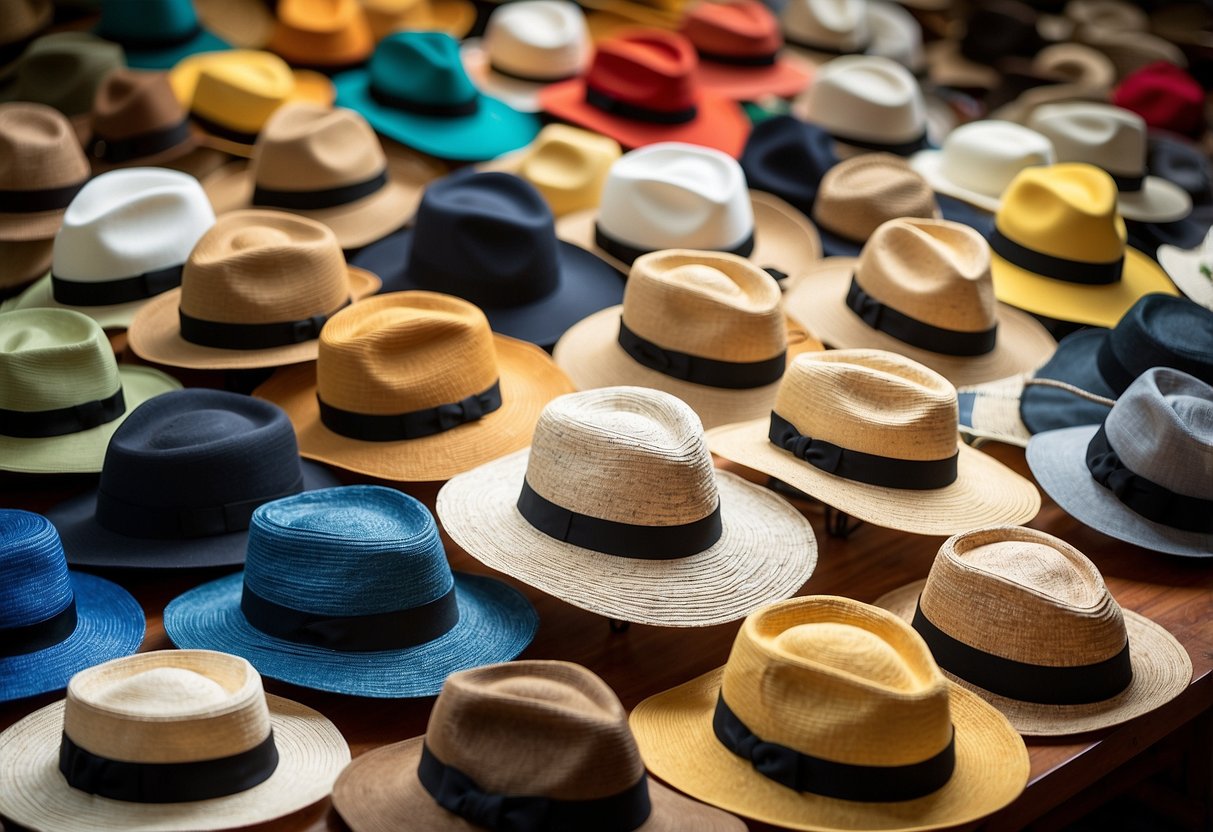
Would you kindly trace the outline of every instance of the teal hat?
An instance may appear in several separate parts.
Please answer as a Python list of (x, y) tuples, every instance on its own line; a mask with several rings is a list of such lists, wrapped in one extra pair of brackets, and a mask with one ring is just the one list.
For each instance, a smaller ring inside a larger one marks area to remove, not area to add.
[(94, 31), (101, 37), (120, 44), (126, 52), (127, 63), (131, 68), (152, 69), (169, 69), (188, 56), (197, 53), (230, 49), (229, 45), (212, 33), (202, 28), (191, 0), (102, 0), (100, 21)]
[(430, 155), (453, 161), (484, 161), (530, 144), (541, 127), (536, 116), (515, 110), (499, 100), (480, 93), (468, 77), (462, 65), (458, 44), (450, 35), (439, 32), (410, 31), (393, 33), (379, 43), (366, 70), (356, 70), (336, 76), (337, 104), (358, 111), (382, 135)]

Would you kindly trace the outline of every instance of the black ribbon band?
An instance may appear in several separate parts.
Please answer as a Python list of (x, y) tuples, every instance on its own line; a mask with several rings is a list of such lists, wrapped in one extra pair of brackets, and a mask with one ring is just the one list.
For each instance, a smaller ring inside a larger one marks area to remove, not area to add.
[(74, 597), (65, 608), (54, 615), (34, 624), (12, 627), (0, 628), (0, 657), (10, 657), (32, 653), (52, 647), (63, 642), (75, 631), (77, 623), (77, 610)]
[(809, 755), (776, 743), (764, 741), (753, 733), (719, 696), (713, 719), (715, 737), (731, 752), (749, 761), (758, 773), (797, 792), (810, 793), (837, 799), (868, 802), (895, 802), (915, 799), (935, 792), (950, 780), (955, 766), (954, 735), (940, 752), (920, 762), (895, 766), (872, 766), (837, 762)]
[[(595, 245), (616, 259), (629, 265), (641, 256), (655, 250), (638, 248), (611, 236), (602, 230), (596, 222), (595, 227)], [(752, 230), (749, 235), (732, 248), (717, 250), (726, 253), (731, 253), (743, 257), (748, 257), (752, 254), (755, 242), (754, 234)]]
[(1099, 702), (1115, 696), (1129, 686), (1133, 676), (1128, 643), (1114, 656), (1097, 663), (1065, 667), (1036, 665), (994, 655), (960, 641), (936, 627), (918, 606), (911, 624), (924, 639), (940, 667), (969, 682), (990, 692), (1016, 700), (1044, 704), (1069, 705)]
[(863, 46), (853, 49), (843, 49), (833, 46), (788, 36), (785, 32), (784, 37), (785, 44), (828, 55), (837, 56), (859, 54), (865, 54), (869, 46), (866, 42)]
[(192, 110), (190, 116), (195, 123), (207, 133), (219, 138), (243, 145), (254, 145), (258, 136), (258, 132), (251, 132), (241, 131), (212, 120), (199, 114)]
[(442, 762), (423, 744), (417, 775), (419, 782), (441, 807), (478, 827), (500, 832), (630, 832), (645, 824), (651, 813), (647, 776), (644, 772), (635, 784), (621, 792), (604, 798), (576, 801), (526, 795), (507, 795), (485, 791), (467, 774)]
[(117, 43), (129, 51), (147, 51), (171, 48), (185, 44), (200, 36), (202, 32), (201, 27), (196, 25), (187, 31), (175, 36), (165, 36), (161, 35), (145, 37), (116, 33), (112, 34), (101, 31), (96, 32), (99, 36), (107, 40)]
[(159, 506), (137, 505), (123, 500), (100, 488), (97, 493), (95, 517), (99, 525), (120, 535), (142, 539), (188, 539), (214, 536), (247, 530), (254, 510), (267, 502), (300, 493), (305, 489), (301, 473), (294, 483), (283, 491), (219, 505), (199, 506)]
[(83, 187), (86, 182), (82, 182), (55, 188), (30, 190), (10, 189), (0, 189), (0, 213), (34, 213), (65, 209), (76, 195)]
[(692, 121), (697, 117), (698, 111), (695, 105), (677, 110), (660, 110), (624, 101), (606, 92), (586, 85), (585, 103), (607, 113), (623, 118), (665, 125), (684, 124)]
[(1141, 191), (1144, 186), (1145, 174), (1139, 175), (1131, 175), (1119, 174), (1107, 171), (1115, 183), (1120, 193), (1133, 193)]
[(965, 332), (938, 327), (918, 320), (884, 304), (864, 291), (853, 275), (846, 299), (846, 305), (869, 326), (907, 344), (938, 353), (957, 356), (976, 356), (988, 354), (996, 345), (997, 325), (985, 330), (973, 332)]
[(877, 152), (885, 152), (901, 156), (910, 155), (926, 148), (928, 144), (925, 130), (919, 136), (904, 142), (885, 142), (835, 134), (831, 134), (832, 138), (839, 142), (856, 147)]
[(1098, 263), (1072, 260), (1043, 253), (1024, 246), (1006, 237), (995, 227), (988, 236), (991, 249), (1005, 260), (1030, 272), (1066, 282), (1084, 285), (1107, 285), (1117, 283), (1121, 279), (1124, 260), (1123, 256), (1114, 261)]
[(576, 73), (569, 75), (564, 75), (552, 77), (537, 76), (520, 73), (506, 69), (496, 64), (490, 63), (490, 69), (495, 73), (508, 78), (528, 83), (541, 84), (552, 84), (567, 80), (576, 77)]
[(423, 116), (452, 117), (471, 115), (479, 110), (479, 96), (475, 96), (468, 101), (455, 103), (435, 103), (418, 101), (381, 90), (372, 85), (368, 87), (371, 98), (382, 106), (403, 110)]
[(700, 60), (740, 67), (763, 67), (776, 65), (777, 52), (758, 54), (743, 55), (722, 53), (701, 49), (697, 49)]
[(252, 198), (252, 206), (279, 208), (291, 210), (312, 210), (329, 208), (348, 204), (359, 200), (378, 192), (388, 184), (388, 171), (384, 170), (367, 180), (349, 185), (327, 189), (304, 191), (283, 191), (256, 186)]
[(719, 502), (712, 513), (698, 520), (679, 525), (657, 526), (625, 523), (597, 518), (575, 512), (553, 503), (540, 495), (525, 480), (516, 507), (525, 520), (537, 530), (557, 540), (610, 555), (647, 560), (666, 560), (686, 557), (711, 548), (722, 536), (722, 523)]
[(775, 383), (782, 377), (786, 364), (786, 350), (769, 359), (751, 362), (732, 362), (702, 357), (663, 348), (631, 331), (621, 317), (618, 343), (627, 354), (640, 364), (672, 378), (712, 387), (726, 389), (751, 389)]
[(914, 490), (927, 490), (945, 487), (956, 480), (958, 468), (958, 452), (947, 458), (934, 460), (904, 460), (870, 454), (844, 448), (820, 439), (815, 439), (802, 435), (792, 424), (776, 413), (772, 411), (768, 438), (772, 443), (822, 471), (854, 481), (885, 487)]
[(1095, 481), (1111, 491), (1121, 503), (1148, 520), (1173, 528), (1196, 533), (1213, 533), (1213, 500), (1180, 494), (1128, 469), (1108, 441), (1103, 424), (1088, 445), (1086, 456), (1087, 467)]
[(195, 344), (223, 349), (252, 350), (264, 349), (301, 343), (318, 338), (322, 328), (331, 317), (350, 304), (349, 300), (330, 312), (298, 320), (263, 323), (235, 323), (211, 321), (192, 317), (179, 308), (180, 335), (183, 339)]
[(86, 154), (93, 158), (112, 164), (120, 164), (129, 161), (153, 156), (178, 146), (189, 140), (191, 134), (188, 118), (179, 123), (168, 127), (124, 138), (111, 138), (94, 132), (85, 149)]
[(271, 730), (264, 741), (246, 751), (225, 757), (193, 762), (165, 763), (141, 763), (116, 760), (92, 753), (75, 744), (65, 733), (62, 738), (58, 768), (72, 788), (109, 799), (148, 804), (160, 804), (206, 800), (246, 791), (269, 779), (278, 766), (279, 757)]
[(1096, 366), (1100, 375), (1117, 396), (1125, 391), (1136, 378), (1121, 362), (1112, 350), (1111, 343), (1111, 334), (1109, 333), (1104, 339), (1096, 354)]
[(499, 409), (503, 403), (498, 380), (491, 387), (480, 393), (469, 396), (460, 401), (406, 413), (381, 415), (360, 413), (344, 410), (328, 404), (318, 397), (319, 413), (322, 423), (331, 430), (341, 435), (360, 440), (381, 442), (414, 439), (438, 434), (477, 420)]
[(67, 279), (51, 274), (52, 296), (60, 304), (86, 307), (105, 306), (143, 300), (181, 286), (183, 263), (172, 266), (127, 278), (97, 282), (87, 282)]
[(125, 413), (126, 408), (123, 390), (121, 386), (115, 393), (103, 399), (89, 401), (67, 407), (40, 411), (21, 411), (0, 409), (0, 435), (18, 438), (41, 438), (79, 433), (110, 422)]

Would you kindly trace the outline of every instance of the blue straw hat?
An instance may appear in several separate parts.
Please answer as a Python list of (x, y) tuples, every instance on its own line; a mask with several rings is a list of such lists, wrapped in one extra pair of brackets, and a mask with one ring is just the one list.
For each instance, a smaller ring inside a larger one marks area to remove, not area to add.
[(251, 522), (245, 571), (198, 587), (171, 601), (164, 613), (165, 630), (177, 647), (221, 650), (244, 657), (264, 675), (309, 688), (370, 697), (397, 698), (437, 695), (449, 673), (513, 659), (532, 641), (539, 617), (520, 592), (493, 578), (451, 573), (433, 516), (422, 503), (393, 489), (377, 486), (345, 486), (285, 498), (258, 508)]
[(0, 702), (62, 689), (75, 673), (93, 665), (136, 652), (144, 639), (145, 621), (141, 607), (129, 593), (112, 582), (91, 575), (69, 572), (55, 526), (39, 514), (4, 508), (0, 512)]
[(121, 45), (125, 53), (127, 65), (133, 68), (148, 69), (169, 69), (186, 57), (196, 53), (226, 50), (230, 48), (227, 43), (201, 26), (192, 0), (102, 0), (100, 20), (95, 31), (98, 36)]

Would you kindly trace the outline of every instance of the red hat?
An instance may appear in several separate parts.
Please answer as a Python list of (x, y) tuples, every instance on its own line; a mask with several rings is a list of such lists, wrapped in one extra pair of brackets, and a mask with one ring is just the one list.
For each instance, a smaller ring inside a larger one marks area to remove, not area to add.
[(812, 79), (813, 64), (790, 55), (778, 55), (784, 43), (777, 20), (768, 8), (758, 0), (736, 0), (736, 2), (701, 3), (689, 12), (682, 27), (682, 33), (697, 50), (699, 59), (698, 79), (704, 88), (737, 101), (753, 101), (769, 95), (790, 99), (806, 88)]
[(738, 103), (702, 88), (696, 73), (698, 61), (693, 45), (679, 34), (655, 29), (633, 30), (599, 43), (586, 76), (552, 85), (540, 92), (540, 105), (553, 116), (614, 138), (628, 149), (670, 140), (712, 147), (738, 158), (742, 150), (751, 125)]
[(1166, 130), (1197, 139), (1205, 132), (1204, 94), (1200, 84), (1184, 70), (1168, 62), (1158, 60), (1126, 76), (1114, 91), (1112, 97), (1113, 103), (1140, 115), (1150, 128)]

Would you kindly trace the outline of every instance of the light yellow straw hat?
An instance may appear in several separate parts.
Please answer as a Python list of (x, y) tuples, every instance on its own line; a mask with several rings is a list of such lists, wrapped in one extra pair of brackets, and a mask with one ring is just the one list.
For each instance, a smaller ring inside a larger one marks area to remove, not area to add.
[(478, 166), (480, 170), (513, 173), (534, 185), (548, 203), (555, 217), (597, 207), (611, 166), (622, 153), (619, 142), (601, 134), (564, 124), (551, 124), (544, 127), (529, 146)]

